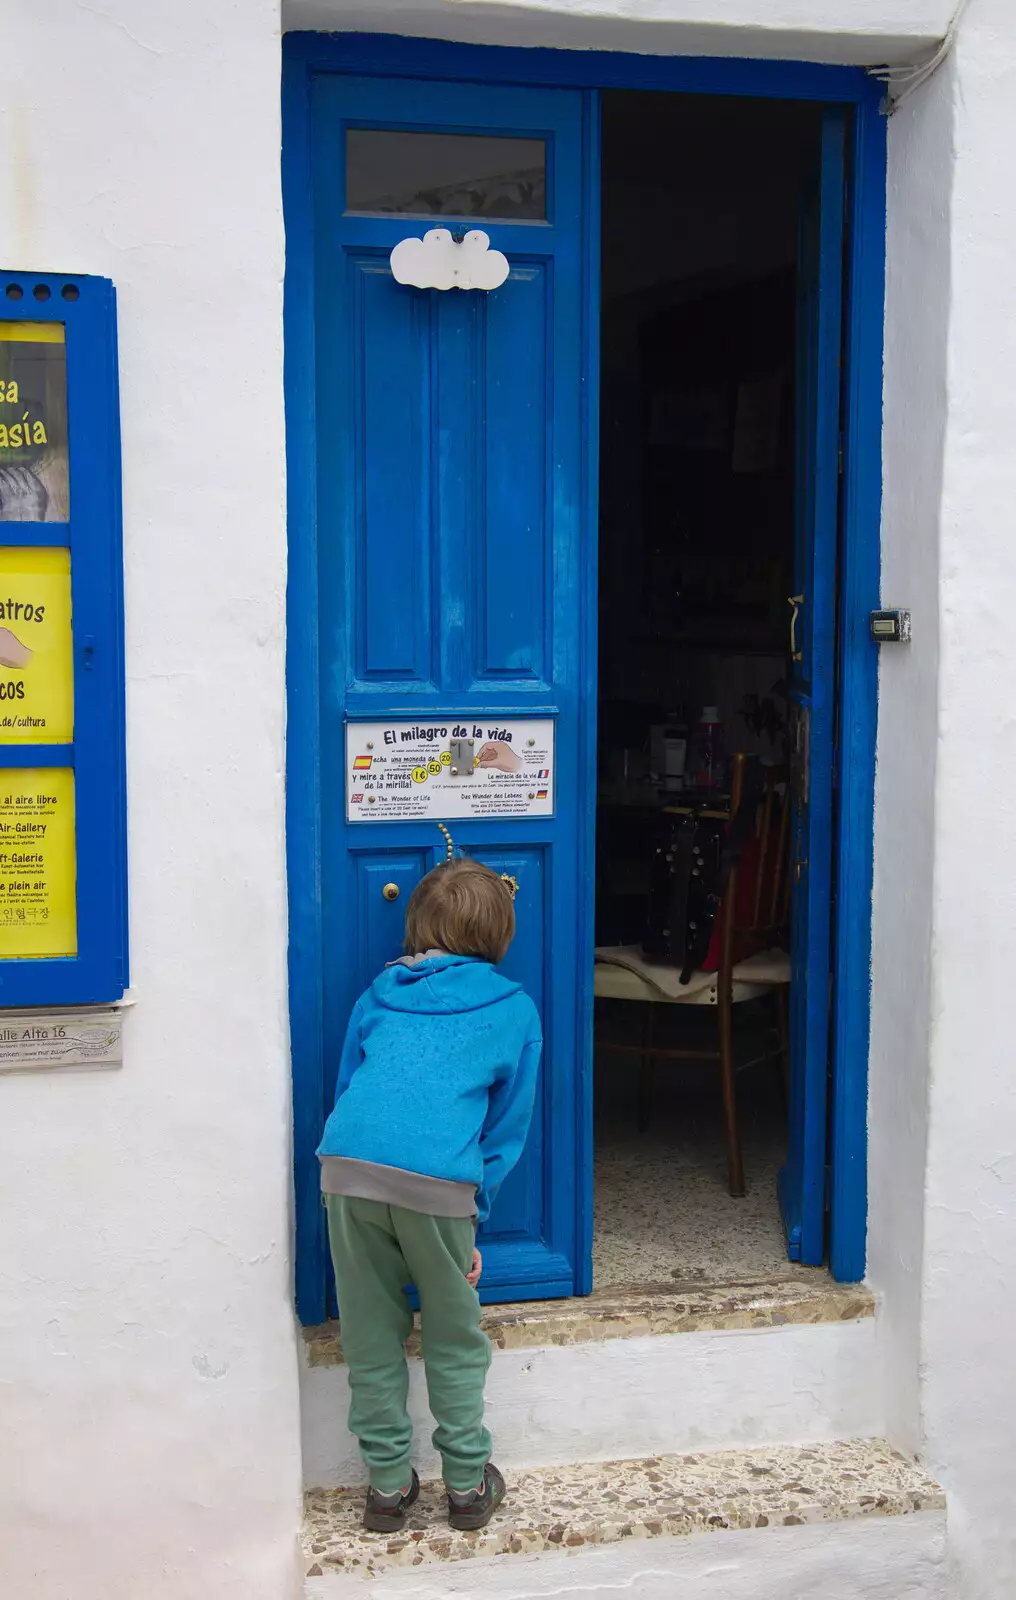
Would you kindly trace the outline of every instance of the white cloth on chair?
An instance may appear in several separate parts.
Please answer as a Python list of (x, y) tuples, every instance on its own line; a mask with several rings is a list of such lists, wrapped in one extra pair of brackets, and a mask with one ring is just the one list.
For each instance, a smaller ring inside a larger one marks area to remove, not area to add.
[(679, 970), (672, 965), (653, 961), (645, 956), (640, 945), (623, 945), (611, 947), (597, 947), (594, 952), (596, 964), (621, 968), (633, 974), (657, 993), (658, 998), (671, 1001), (691, 1000), (697, 993), (715, 983), (716, 973), (694, 971), (686, 985), (681, 984)]
[[(718, 976), (716, 972), (694, 971), (687, 984), (681, 984), (679, 970), (671, 965), (647, 960), (639, 944), (598, 948), (593, 951), (598, 972), (594, 972), (594, 992), (603, 998), (630, 999), (682, 1004), (715, 1004)], [(759, 953), (738, 964), (733, 973), (735, 1001), (748, 999), (770, 987), (788, 984), (791, 976), (790, 959), (786, 952), (776, 949)]]

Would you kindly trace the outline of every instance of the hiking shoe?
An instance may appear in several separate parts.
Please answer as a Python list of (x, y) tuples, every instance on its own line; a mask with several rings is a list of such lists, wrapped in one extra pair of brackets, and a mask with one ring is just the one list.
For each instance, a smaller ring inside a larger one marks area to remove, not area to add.
[(362, 1527), (370, 1531), (381, 1533), (392, 1533), (404, 1528), (408, 1512), (418, 1499), (421, 1484), (414, 1468), (411, 1477), (411, 1483), (407, 1490), (390, 1495), (381, 1495), (372, 1488), (368, 1489)]
[(466, 1531), (483, 1529), (504, 1500), (506, 1489), (504, 1478), (494, 1464), (489, 1462), (484, 1469), (482, 1486), (465, 1494), (448, 1492), (450, 1526), (455, 1530)]

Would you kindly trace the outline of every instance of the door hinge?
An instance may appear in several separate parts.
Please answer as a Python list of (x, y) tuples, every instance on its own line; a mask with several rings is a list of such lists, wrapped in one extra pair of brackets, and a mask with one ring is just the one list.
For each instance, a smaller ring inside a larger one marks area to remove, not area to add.
[(841, 477), (844, 469), (844, 438), (842, 433), (840, 433), (838, 441), (837, 459), (838, 473)]

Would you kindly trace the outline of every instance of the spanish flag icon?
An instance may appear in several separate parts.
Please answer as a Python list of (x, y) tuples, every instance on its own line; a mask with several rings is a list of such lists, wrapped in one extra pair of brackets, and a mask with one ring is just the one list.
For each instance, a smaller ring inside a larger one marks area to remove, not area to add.
[(362, 755), (355, 758), (353, 765), (353, 771), (362, 771), (370, 769), (373, 757), (369, 755)]

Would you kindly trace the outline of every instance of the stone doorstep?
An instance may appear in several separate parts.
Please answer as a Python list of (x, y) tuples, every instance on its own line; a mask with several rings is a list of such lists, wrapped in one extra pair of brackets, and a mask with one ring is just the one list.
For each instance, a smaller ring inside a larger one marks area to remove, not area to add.
[[(859, 1320), (875, 1315), (875, 1298), (866, 1286), (838, 1284), (817, 1268), (813, 1275), (752, 1283), (681, 1285), (598, 1291), (587, 1297), (485, 1306), (482, 1321), (494, 1346), (501, 1351), (683, 1332), (755, 1329), (794, 1324), (817, 1324)], [(309, 1367), (333, 1366), (343, 1362), (338, 1321), (303, 1330)], [(409, 1355), (419, 1355), (419, 1320), (406, 1346)]]
[(341, 1573), (367, 1578), (400, 1569), (483, 1557), (563, 1553), (635, 1539), (895, 1516), (945, 1509), (945, 1492), (912, 1461), (880, 1440), (847, 1440), (826, 1445), (784, 1446), (552, 1468), (510, 1474), (506, 1504), (484, 1531), (458, 1534), (448, 1527), (442, 1485), (427, 1483), (405, 1529), (395, 1536), (369, 1534), (361, 1528), (364, 1490), (310, 1491), (306, 1497), (304, 1548), (308, 1578)]

